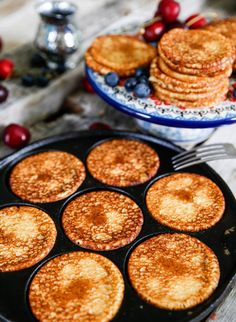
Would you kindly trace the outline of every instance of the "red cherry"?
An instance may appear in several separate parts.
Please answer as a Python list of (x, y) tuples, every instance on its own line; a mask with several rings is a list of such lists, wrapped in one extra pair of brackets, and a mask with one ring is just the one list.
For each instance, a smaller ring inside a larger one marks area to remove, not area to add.
[(0, 103), (1, 103), (5, 102), (9, 94), (8, 90), (7, 89), (7, 88), (2, 85), (0, 85)]
[(4, 144), (12, 148), (20, 148), (24, 146), (29, 142), (30, 138), (30, 133), (28, 129), (20, 125), (12, 123), (5, 128), (3, 132), (3, 138)]
[(13, 60), (7, 59), (0, 59), (0, 78), (3, 80), (10, 77), (12, 74), (14, 65), (12, 61)]
[(111, 130), (111, 127), (107, 124), (100, 122), (96, 122), (92, 123), (89, 127), (90, 130)]
[(156, 21), (150, 25), (146, 26), (144, 30), (143, 36), (146, 41), (149, 42), (157, 41), (163, 34), (165, 30), (165, 26), (163, 22), (161, 21)]
[[(195, 14), (193, 15), (192, 15), (186, 19), (185, 23), (190, 26), (188, 27), (191, 29), (195, 29), (204, 27), (207, 23), (206, 19), (202, 16), (199, 14)], [(192, 20), (192, 24), (191, 22)]]
[(180, 4), (177, 2), (173, 0), (162, 0), (159, 4), (159, 8), (158, 6), (161, 15), (164, 21), (168, 22), (166, 23), (170, 23), (175, 22), (180, 12)]
[(92, 86), (86, 77), (84, 77), (83, 80), (83, 86), (85, 91), (89, 93), (94, 94), (95, 92)]

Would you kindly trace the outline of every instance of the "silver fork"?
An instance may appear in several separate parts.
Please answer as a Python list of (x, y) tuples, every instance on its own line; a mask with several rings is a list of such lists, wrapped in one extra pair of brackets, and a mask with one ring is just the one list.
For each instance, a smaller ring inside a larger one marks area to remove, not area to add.
[(225, 144), (213, 144), (202, 146), (197, 147), (191, 150), (184, 152), (181, 153), (173, 157), (172, 158), (172, 163), (174, 170), (179, 170), (193, 165), (202, 163), (215, 160), (227, 159), (231, 159), (236, 158), (236, 150), (233, 144), (223, 143)]

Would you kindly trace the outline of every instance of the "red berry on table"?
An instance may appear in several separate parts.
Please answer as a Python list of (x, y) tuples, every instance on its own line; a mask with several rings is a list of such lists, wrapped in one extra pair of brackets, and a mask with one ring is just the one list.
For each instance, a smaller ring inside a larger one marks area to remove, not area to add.
[(204, 27), (207, 23), (206, 19), (201, 15), (199, 14), (196, 14), (192, 15), (186, 19), (185, 23), (189, 26), (190, 29), (195, 29)]
[(177, 19), (180, 12), (180, 4), (174, 0), (163, 0), (159, 3), (159, 7), (158, 8), (163, 19), (165, 21), (168, 23), (172, 23), (173, 22)]
[(111, 127), (107, 124), (100, 122), (96, 122), (92, 123), (89, 127), (90, 130), (111, 130)]
[(161, 21), (156, 21), (151, 24), (145, 27), (144, 30), (143, 36), (146, 41), (149, 42), (153, 42), (158, 40), (163, 34), (165, 30), (165, 26), (163, 22)]
[(0, 85), (0, 103), (1, 103), (5, 102), (7, 98), (9, 93), (7, 89), (7, 88), (2, 85)]
[(0, 59), (0, 79), (4, 80), (4, 79), (8, 78), (12, 75), (13, 71), (14, 64), (13, 64), (12, 60), (8, 59)]
[(24, 146), (29, 142), (30, 138), (30, 133), (28, 129), (20, 125), (12, 123), (5, 128), (3, 132), (3, 138), (4, 144), (12, 148), (20, 148)]
[(92, 93), (96, 93), (95, 92), (93, 88), (86, 77), (84, 77), (83, 80), (83, 87), (86, 92), (94, 94)]

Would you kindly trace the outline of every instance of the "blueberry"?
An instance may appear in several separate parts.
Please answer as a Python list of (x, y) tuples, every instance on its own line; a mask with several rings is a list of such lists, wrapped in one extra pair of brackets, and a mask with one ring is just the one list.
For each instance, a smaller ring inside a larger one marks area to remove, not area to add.
[(60, 74), (64, 73), (67, 69), (65, 64), (62, 63), (57, 66), (57, 70), (58, 74)]
[(29, 74), (25, 74), (27, 75), (23, 75), (21, 78), (21, 81), (22, 85), (26, 87), (30, 87), (35, 85), (35, 80), (34, 76), (33, 76)]
[(39, 87), (44, 87), (48, 86), (48, 85), (50, 81), (46, 76), (38, 76), (35, 80), (35, 84)]
[(147, 84), (148, 86), (149, 82), (148, 77), (144, 75), (138, 78), (138, 83), (140, 83)]
[(150, 88), (147, 84), (140, 83), (135, 86), (134, 91), (135, 96), (139, 97), (140, 98), (145, 98), (149, 97), (151, 93), (151, 89)]
[(114, 72), (111, 72), (105, 75), (105, 81), (108, 86), (113, 87), (117, 86), (119, 82), (119, 76), (118, 74)]
[(39, 53), (35, 53), (32, 57), (31, 59), (31, 63), (30, 61), (32, 67), (42, 67), (46, 66), (46, 61)]
[(234, 88), (232, 94), (235, 99), (236, 97), (236, 88)]
[(136, 69), (135, 73), (135, 77), (139, 78), (139, 77), (143, 76), (147, 76), (148, 75), (148, 71), (146, 67), (140, 67)]
[(135, 87), (137, 84), (137, 79), (133, 77), (129, 78), (126, 80), (124, 85), (127, 91), (132, 91)]

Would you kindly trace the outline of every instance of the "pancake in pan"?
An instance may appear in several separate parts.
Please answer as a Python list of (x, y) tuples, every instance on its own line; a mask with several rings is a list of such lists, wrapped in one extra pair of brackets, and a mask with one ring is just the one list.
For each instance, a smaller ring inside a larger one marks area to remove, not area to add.
[(232, 44), (227, 38), (219, 34), (212, 33), (205, 30), (186, 30), (177, 28), (179, 29), (174, 29), (164, 34), (158, 45), (158, 50), (160, 55), (167, 58), (167, 60), (178, 67), (180, 72), (183, 65), (186, 68), (193, 69), (207, 70), (216, 72), (215, 68), (220, 70), (224, 69), (223, 66), (228, 66), (229, 62), (233, 63), (234, 51)]
[(128, 263), (128, 274), (132, 285), (142, 299), (159, 308), (171, 310), (179, 310), (192, 308), (209, 298), (216, 288), (218, 284), (220, 276), (220, 270), (218, 260), (216, 256), (210, 248), (196, 238), (183, 234), (160, 234), (160, 235), (150, 238), (138, 245), (131, 254)]
[(58, 201), (67, 197), (76, 191), (85, 179), (85, 169), (83, 163), (78, 158), (71, 154), (59, 151), (49, 151), (40, 153), (27, 157), (18, 163), (13, 169), (10, 175), (10, 186), (14, 194), (23, 199), (28, 201), (42, 203)]
[(106, 184), (120, 187), (131, 186), (143, 183), (147, 181), (155, 175), (159, 167), (159, 158), (156, 152), (146, 144), (137, 140), (121, 139), (114, 139), (102, 143), (93, 148), (89, 154), (87, 160), (87, 167), (93, 177), (99, 181)]
[(191, 173), (177, 173), (161, 178), (153, 183), (147, 192), (146, 199), (147, 208), (153, 217), (162, 224), (178, 230), (187, 231), (193, 231), (191, 232), (207, 229), (213, 226), (220, 220), (223, 215), (225, 207), (225, 202), (223, 194), (216, 184), (206, 177)]
[(15, 271), (30, 267), (37, 263), (47, 255), (54, 245), (57, 233), (53, 220), (43, 211), (33, 207), (27, 206), (11, 206), (0, 209), (0, 272)]
[(77, 197), (68, 204), (65, 209), (62, 216), (62, 224), (66, 234), (70, 239), (73, 242), (82, 247), (95, 250), (108, 250), (120, 248), (132, 242), (138, 235), (142, 227), (143, 221), (143, 217), (142, 212), (135, 202), (128, 197), (120, 193), (111, 191), (91, 191), (83, 194)]
[(95, 39), (91, 47), (91, 53), (95, 60), (99, 63), (108, 67), (115, 69), (127, 69), (125, 70), (135, 69), (141, 66), (150, 64), (152, 60), (156, 54), (156, 50), (150, 45), (133, 37), (126, 35), (107, 35), (103, 36), (100, 36)]
[(29, 302), (33, 313), (39, 321), (48, 322), (62, 321), (65, 322), (102, 322), (106, 322), (111, 321), (118, 311), (122, 302), (124, 293), (124, 282), (121, 274), (118, 268), (108, 259), (98, 254), (85, 252), (71, 252), (54, 258), (41, 267), (34, 277), (29, 288)]

